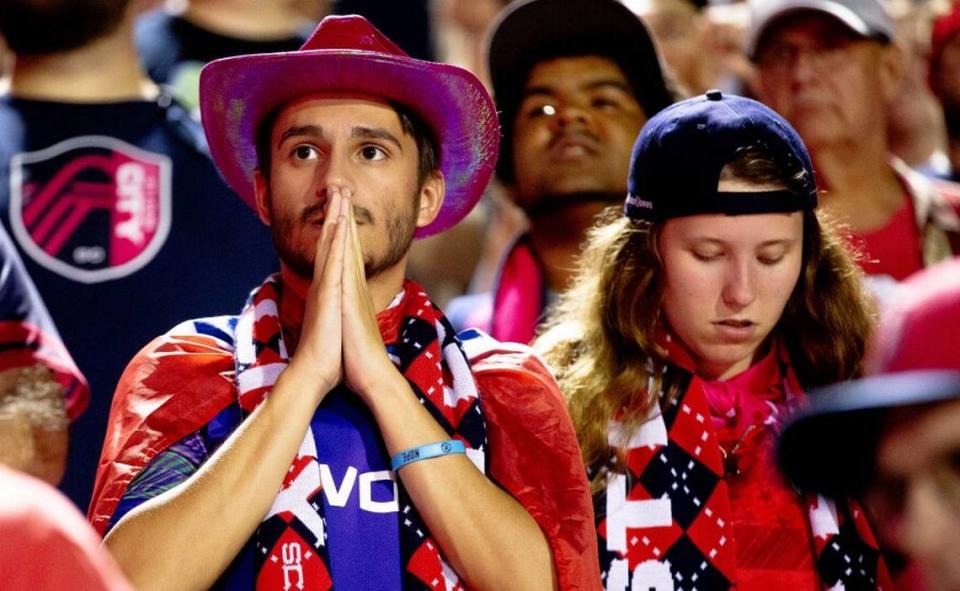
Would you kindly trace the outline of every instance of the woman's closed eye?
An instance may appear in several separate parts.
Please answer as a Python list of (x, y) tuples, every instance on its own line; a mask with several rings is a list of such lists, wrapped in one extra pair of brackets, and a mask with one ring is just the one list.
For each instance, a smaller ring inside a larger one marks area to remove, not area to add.
[(791, 246), (780, 243), (767, 245), (767, 247), (759, 250), (757, 253), (756, 257), (759, 262), (764, 265), (771, 266), (778, 264), (785, 259), (787, 254), (790, 250)]
[(523, 107), (522, 112), (523, 116), (529, 119), (534, 119), (542, 117), (551, 117), (557, 114), (557, 108), (554, 104), (547, 102), (536, 102), (530, 101)]
[(717, 250), (707, 250), (705, 249), (701, 250), (695, 249), (690, 252), (697, 261), (708, 262), (715, 261), (721, 259), (724, 255), (723, 251)]
[(623, 96), (621, 92), (617, 91), (607, 91), (603, 93), (595, 95), (591, 98), (591, 105), (595, 108), (608, 111), (625, 110), (627, 104), (627, 98)]

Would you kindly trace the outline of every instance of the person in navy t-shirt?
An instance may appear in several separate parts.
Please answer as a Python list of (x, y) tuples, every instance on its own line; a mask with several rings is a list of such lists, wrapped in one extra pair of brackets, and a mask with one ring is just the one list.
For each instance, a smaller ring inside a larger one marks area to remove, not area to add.
[(277, 266), (266, 230), (230, 192), (211, 163), (200, 127), (177, 102), (159, 91), (144, 75), (133, 49), (133, 26), (138, 4), (127, 0), (61, 0), (54, 2), (11, 0), (0, 9), (0, 30), (16, 57), (8, 93), (0, 97), (0, 215), (67, 345), (92, 387), (89, 410), (73, 423), (67, 472), (61, 488), (82, 508), (88, 502), (113, 391), (127, 361), (156, 334), (185, 316), (200, 315), (242, 304), (251, 285)]

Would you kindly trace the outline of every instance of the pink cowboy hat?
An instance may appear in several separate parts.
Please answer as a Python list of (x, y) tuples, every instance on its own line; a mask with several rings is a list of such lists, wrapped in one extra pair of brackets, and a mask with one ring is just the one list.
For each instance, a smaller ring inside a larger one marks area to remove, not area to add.
[(437, 143), (440, 168), (445, 178), (446, 192), (442, 209), (436, 220), (415, 233), (419, 239), (448, 229), (467, 215), (481, 196), (493, 172), (498, 155), (499, 129), (495, 108), (489, 93), (473, 74), (459, 67), (411, 58), (365, 19), (358, 16), (331, 16), (323, 19), (299, 51), (231, 57), (212, 61), (200, 72), (200, 113), (213, 160), (230, 187), (251, 207), (255, 207), (253, 177), (257, 164), (255, 144), (258, 128), (267, 116), (286, 103), (304, 96), (333, 91), (378, 97), (404, 106), (417, 114), (431, 130)]

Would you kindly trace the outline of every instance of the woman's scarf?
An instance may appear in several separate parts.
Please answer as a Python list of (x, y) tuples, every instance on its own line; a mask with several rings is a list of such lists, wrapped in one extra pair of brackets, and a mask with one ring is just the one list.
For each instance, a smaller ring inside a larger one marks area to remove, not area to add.
[[(626, 466), (623, 472), (610, 472), (606, 488), (595, 496), (601, 560), (606, 589), (731, 589), (737, 585), (737, 566), (729, 492), (724, 477), (730, 462), (725, 462), (704, 381), (695, 375), (690, 353), (667, 338), (660, 339), (671, 361), (665, 371), (682, 392), (676, 399), (667, 400), (660, 391), (661, 404), (653, 407), (648, 418), (629, 434), (620, 423), (612, 420), (609, 432), (610, 447), (619, 450), (620, 458), (611, 458), (610, 465)], [(824, 589), (870, 590), (889, 589), (889, 577), (863, 512), (854, 502), (836, 503), (820, 496), (802, 496), (815, 548), (815, 564)], [(783, 397), (790, 402), (803, 396), (801, 387), (785, 355), (777, 354), (783, 370)], [(591, 468), (590, 477), (605, 466), (595, 465)]]

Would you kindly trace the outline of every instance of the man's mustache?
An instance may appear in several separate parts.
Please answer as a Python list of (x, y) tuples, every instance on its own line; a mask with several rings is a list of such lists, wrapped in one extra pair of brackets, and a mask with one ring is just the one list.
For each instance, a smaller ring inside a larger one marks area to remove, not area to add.
[[(323, 218), (327, 202), (323, 201), (309, 206), (301, 213), (301, 223), (308, 224)], [(365, 224), (373, 224), (374, 220), (374, 216), (370, 210), (357, 204), (352, 205), (353, 214), (358, 223)]]

